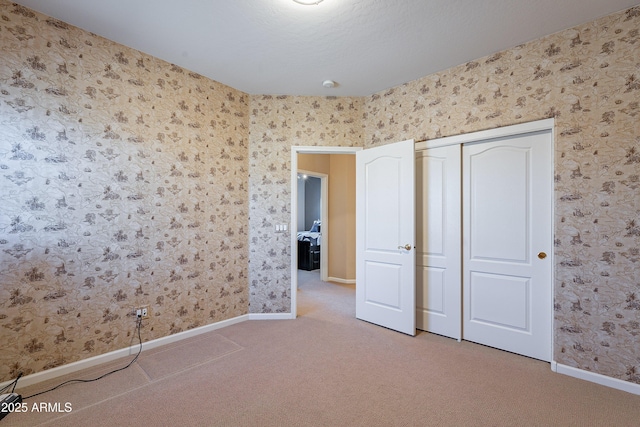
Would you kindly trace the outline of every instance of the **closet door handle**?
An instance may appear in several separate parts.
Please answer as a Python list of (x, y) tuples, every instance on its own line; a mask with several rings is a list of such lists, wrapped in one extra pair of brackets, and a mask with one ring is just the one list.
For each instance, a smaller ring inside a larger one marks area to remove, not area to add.
[(403, 246), (398, 246), (398, 249), (403, 249), (408, 251), (411, 250), (412, 246), (409, 244), (407, 244)]
[(541, 259), (545, 259), (547, 256), (548, 255), (544, 252), (539, 252), (538, 254), (538, 258)]

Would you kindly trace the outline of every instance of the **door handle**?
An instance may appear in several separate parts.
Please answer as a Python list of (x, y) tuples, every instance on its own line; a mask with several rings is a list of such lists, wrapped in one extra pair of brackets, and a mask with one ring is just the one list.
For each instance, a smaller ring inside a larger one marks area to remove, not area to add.
[(412, 246), (409, 244), (407, 244), (403, 246), (398, 246), (398, 249), (403, 249), (408, 251), (411, 250)]
[(545, 259), (547, 256), (548, 255), (544, 252), (539, 252), (538, 254), (538, 258), (541, 259)]

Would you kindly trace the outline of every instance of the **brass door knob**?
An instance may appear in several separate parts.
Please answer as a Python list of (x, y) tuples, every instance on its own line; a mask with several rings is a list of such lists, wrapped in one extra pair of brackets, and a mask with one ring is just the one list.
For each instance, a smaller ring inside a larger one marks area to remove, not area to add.
[(545, 259), (547, 256), (548, 255), (544, 252), (539, 252), (538, 254), (538, 258), (541, 259)]
[(408, 251), (411, 250), (412, 246), (409, 244), (407, 244), (403, 246), (398, 246), (398, 249), (403, 249)]

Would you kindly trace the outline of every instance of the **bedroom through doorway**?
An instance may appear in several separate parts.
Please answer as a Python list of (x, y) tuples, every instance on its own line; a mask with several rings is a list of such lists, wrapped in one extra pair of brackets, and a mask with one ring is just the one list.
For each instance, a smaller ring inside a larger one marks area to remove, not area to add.
[[(316, 290), (319, 283), (355, 289), (355, 153), (361, 148), (353, 147), (317, 147), (292, 147), (291, 226), (291, 305), (292, 317), (297, 317), (297, 295), (299, 291), (299, 284), (314, 282)], [(319, 192), (313, 178), (319, 178), (321, 183)], [(306, 195), (314, 200), (308, 201)], [(316, 197), (320, 193), (319, 201)]]

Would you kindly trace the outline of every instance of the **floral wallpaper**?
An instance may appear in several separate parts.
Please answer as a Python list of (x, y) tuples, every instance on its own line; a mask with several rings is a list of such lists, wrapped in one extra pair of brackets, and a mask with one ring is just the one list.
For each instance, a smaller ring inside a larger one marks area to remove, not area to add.
[(234, 89), (9, 2), (0, 0), (0, 341), (5, 343), (0, 358), (0, 381), (12, 379), (20, 372), (28, 374), (129, 346), (135, 337), (134, 307), (149, 306), (150, 317), (141, 330), (145, 341), (248, 313), (248, 96)]
[(291, 146), (341, 146), (348, 147), (361, 146), (363, 138), (361, 98), (274, 96), (261, 96), (252, 96), (250, 104), (251, 130), (249, 149), (249, 165), (251, 172), (249, 179), (250, 207), (250, 244), (249, 289), (252, 313), (291, 313), (291, 248), (290, 233), (274, 233), (275, 224), (289, 224), (291, 219)]
[(410, 138), (429, 139), (552, 117), (556, 120), (555, 163), (555, 360), (563, 364), (640, 384), (640, 254), (640, 6), (362, 98), (303, 97), (247, 94), (16, 5), (0, 0), (0, 309), (0, 340), (16, 344), (5, 348), (0, 366), (0, 381), (126, 347), (133, 338), (132, 307), (148, 304), (151, 315), (142, 332), (148, 340), (247, 313), (290, 313), (290, 233), (275, 233), (275, 224), (290, 224), (290, 155), (292, 145), (376, 146)]
[(365, 148), (407, 139), (431, 139), (547, 118), (555, 117), (555, 341), (554, 358), (558, 363), (640, 384), (640, 39), (640, 6), (628, 10), (398, 86), (371, 96), (364, 102)]

